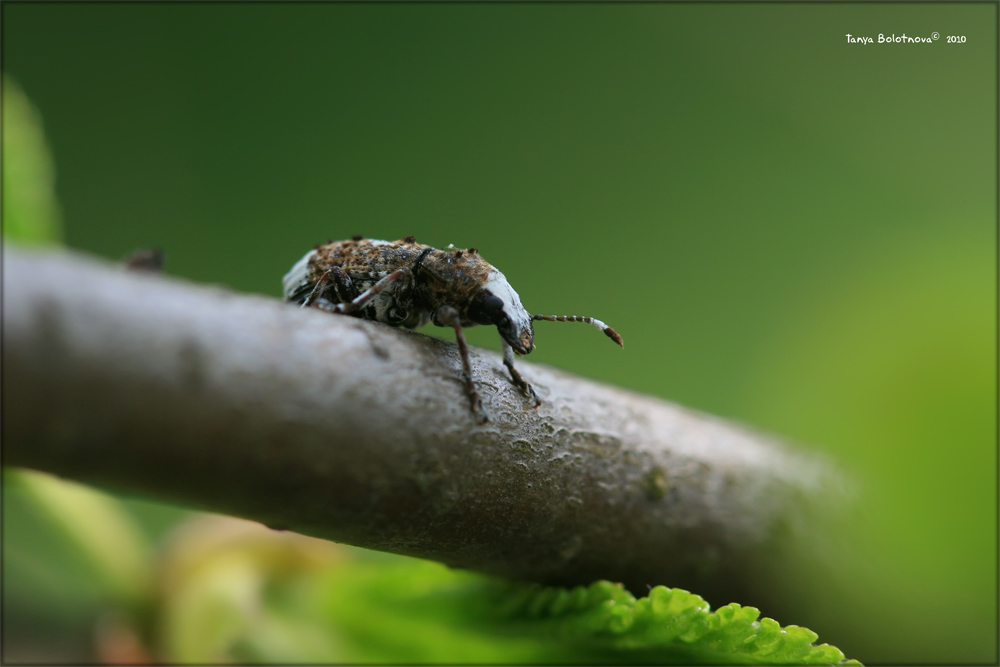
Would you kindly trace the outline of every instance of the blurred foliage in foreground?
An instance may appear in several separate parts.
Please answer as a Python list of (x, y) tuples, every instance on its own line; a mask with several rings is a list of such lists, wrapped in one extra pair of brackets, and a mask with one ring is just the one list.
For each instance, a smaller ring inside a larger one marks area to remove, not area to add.
[(703, 598), (683, 590), (658, 586), (638, 600), (619, 585), (603, 581), (570, 589), (500, 581), (422, 561), (373, 554), (290, 533), (278, 533), (255, 523), (216, 516), (197, 516), (184, 523), (165, 540), (155, 560), (139, 556), (151, 552), (146, 539), (117, 501), (96, 491), (35, 472), (8, 473), (8, 482), (22, 492), (22, 500), (41, 508), (66, 550), (75, 555), (101, 600), (93, 631), (94, 658), (107, 663), (179, 662), (184, 663), (584, 663), (834, 664), (845, 662), (842, 652), (828, 645), (815, 646), (816, 633), (796, 626), (781, 627), (771, 619), (758, 620), (758, 610), (732, 603), (712, 613)]
[(25, 243), (50, 243), (60, 240), (60, 212), (54, 192), (55, 171), (52, 158), (47, 146), (40, 116), (18, 85), (9, 76), (3, 75), (3, 216), (4, 236)]

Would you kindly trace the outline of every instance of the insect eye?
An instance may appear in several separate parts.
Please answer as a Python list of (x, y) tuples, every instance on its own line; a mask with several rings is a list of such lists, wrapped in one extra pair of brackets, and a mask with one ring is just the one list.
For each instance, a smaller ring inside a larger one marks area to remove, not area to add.
[(497, 323), (498, 318), (502, 316), (503, 302), (500, 298), (495, 295), (490, 294), (482, 295), (473, 302), (469, 310), (469, 319), (479, 324), (487, 325)]
[(491, 295), (483, 302), (483, 311), (492, 318), (497, 316), (502, 311), (503, 303), (501, 299), (495, 295)]

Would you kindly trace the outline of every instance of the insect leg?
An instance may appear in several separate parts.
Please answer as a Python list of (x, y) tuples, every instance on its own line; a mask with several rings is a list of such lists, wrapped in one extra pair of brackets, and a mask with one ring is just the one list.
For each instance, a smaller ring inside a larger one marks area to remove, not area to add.
[(330, 274), (330, 279), (333, 283), (336, 290), (337, 297), (337, 301), (342, 303), (351, 302), (358, 297), (357, 290), (349, 276), (338, 266), (334, 266), (328, 273)]
[[(409, 268), (402, 268), (391, 273), (380, 280), (374, 285), (363, 293), (349, 302), (332, 304), (325, 300), (325, 303), (318, 302), (317, 306), (329, 312), (344, 314), (348, 314), (364, 308), (370, 301), (380, 293), (389, 285), (409, 272)], [(324, 279), (329, 279), (328, 277), (333, 273), (333, 269), (324, 274)]]
[[(315, 306), (327, 311), (338, 312), (334, 310), (335, 303), (352, 301), (358, 297), (357, 290), (350, 278), (339, 266), (334, 266), (323, 275), (303, 301), (301, 307)], [(325, 296), (332, 286), (335, 298), (331, 300)]]
[(519, 388), (524, 394), (535, 401), (535, 408), (541, 405), (541, 400), (529, 383), (526, 382), (514, 366), (514, 355), (513, 348), (507, 343), (501, 339), (503, 350), (503, 362), (510, 372), (513, 384)]
[(319, 279), (310, 292), (302, 302), (300, 307), (305, 308), (309, 307), (315, 303), (322, 295), (326, 291), (326, 287), (330, 279), (333, 270), (331, 269), (324, 273), (324, 275)]
[(463, 368), (462, 375), (464, 384), (474, 414), (479, 423), (486, 423), (488, 418), (473, 382), (468, 348), (461, 324), (461, 319), (457, 310), (449, 306), (442, 306), (435, 313), (435, 322), (445, 326), (453, 326), (455, 333)]
[(625, 348), (621, 337), (614, 329), (602, 322), (591, 317), (577, 316), (532, 315), (532, 320), (562, 321), (567, 322), (583, 322), (593, 325), (604, 333), (622, 348)]

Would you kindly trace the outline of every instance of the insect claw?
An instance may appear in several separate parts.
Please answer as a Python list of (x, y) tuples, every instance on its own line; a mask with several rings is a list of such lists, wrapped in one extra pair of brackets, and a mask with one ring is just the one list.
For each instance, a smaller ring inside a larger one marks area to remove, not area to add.
[(473, 410), (476, 416), (476, 423), (480, 425), (485, 424), (489, 422), (489, 417), (482, 406), (478, 404)]
[(542, 401), (535, 391), (531, 385), (526, 383), (527, 392), (525, 392), (529, 398), (531, 398), (534, 402), (533, 409), (537, 409), (542, 403)]

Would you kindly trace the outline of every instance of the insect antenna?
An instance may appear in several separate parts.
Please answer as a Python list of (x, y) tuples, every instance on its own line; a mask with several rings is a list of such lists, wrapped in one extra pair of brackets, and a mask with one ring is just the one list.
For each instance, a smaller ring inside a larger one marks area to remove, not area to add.
[(599, 320), (590, 317), (582, 316), (565, 316), (543, 315), (532, 315), (532, 321), (541, 320), (567, 322), (584, 322), (596, 327), (621, 347), (624, 348), (623, 340), (619, 334), (612, 328)]

